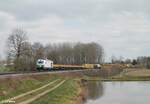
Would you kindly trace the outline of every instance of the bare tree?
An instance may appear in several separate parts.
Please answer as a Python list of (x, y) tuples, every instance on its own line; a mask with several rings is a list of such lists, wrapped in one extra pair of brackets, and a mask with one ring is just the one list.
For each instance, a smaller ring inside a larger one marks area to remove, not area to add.
[(8, 55), (12, 56), (10, 57), (19, 58), (23, 53), (24, 55), (24, 51), (25, 51), (23, 47), (25, 46), (23, 45), (27, 42), (27, 38), (26, 33), (24, 30), (20, 29), (17, 29), (13, 30), (13, 31), (9, 36), (7, 41), (8, 49)]
[(150, 69), (150, 57), (148, 56), (141, 56), (137, 58), (137, 63), (143, 67)]
[(131, 59), (126, 59), (125, 62), (125, 64), (131, 64)]
[(47, 58), (48, 58), (54, 61), (54, 63), (63, 64), (77, 64), (92, 63), (90, 64), (102, 63), (103, 61), (104, 51), (101, 45), (100, 45), (96, 43), (76, 43), (78, 44), (71, 43), (73, 44), (69, 43), (63, 43), (61, 44), (54, 44), (52, 45), (50, 44), (46, 46), (46, 52)]
[(21, 57), (26, 54), (26, 48), (27, 50), (26, 44), (28, 44), (28, 39), (25, 31), (21, 29), (15, 29), (9, 36), (7, 40), (7, 44), (8, 48), (7, 46), (8, 49), (7, 54), (8, 60), (12, 60), (14, 61), (14, 65), (16, 70), (21, 69), (21, 61), (19, 61), (23, 58)]
[(34, 54), (35, 59), (44, 58), (45, 58), (45, 51), (44, 46), (39, 42), (37, 42), (32, 45), (32, 50)]

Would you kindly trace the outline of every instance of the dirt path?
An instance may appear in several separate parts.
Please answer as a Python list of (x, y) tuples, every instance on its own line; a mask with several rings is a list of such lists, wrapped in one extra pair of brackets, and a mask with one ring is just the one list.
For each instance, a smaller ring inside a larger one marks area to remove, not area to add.
[(31, 94), (36, 92), (49, 86), (53, 84), (59, 80), (58, 78), (57, 80), (55, 80), (41, 87), (34, 90), (32, 90), (28, 92), (22, 94), (9, 99), (1, 101), (0, 104), (9, 103), (15, 103), (15, 99), (16, 100), (23, 97)]
[(58, 84), (52, 88), (47, 90), (42, 93), (38, 94), (37, 96), (33, 97), (32, 98), (25, 101), (23, 101), (17, 104), (28, 104), (36, 100), (37, 99), (38, 99), (48, 93), (56, 89), (63, 84), (66, 80), (61, 81), (59, 84)]

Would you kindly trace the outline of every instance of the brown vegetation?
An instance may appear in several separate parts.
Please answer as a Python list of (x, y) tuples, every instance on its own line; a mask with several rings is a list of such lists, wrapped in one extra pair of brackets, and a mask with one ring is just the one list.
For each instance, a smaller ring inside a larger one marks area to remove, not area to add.
[(126, 72), (125, 75), (135, 77), (150, 77), (150, 70), (144, 69), (140, 69), (136, 68), (138, 69), (125, 69), (127, 70), (127, 74)]

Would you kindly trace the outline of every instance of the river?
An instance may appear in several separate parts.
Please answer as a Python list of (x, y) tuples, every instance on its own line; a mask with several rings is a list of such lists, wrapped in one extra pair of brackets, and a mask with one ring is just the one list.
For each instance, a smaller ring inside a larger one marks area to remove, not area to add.
[(87, 87), (89, 93), (88, 94), (87, 100), (85, 104), (150, 104), (150, 81), (144, 82), (103, 82), (95, 81), (91, 81), (86, 83)]

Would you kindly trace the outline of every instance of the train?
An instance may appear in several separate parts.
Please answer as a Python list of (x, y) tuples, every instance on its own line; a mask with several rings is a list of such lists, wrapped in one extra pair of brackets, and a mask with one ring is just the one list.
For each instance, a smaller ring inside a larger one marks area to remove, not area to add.
[(67, 65), (61, 64), (53, 64), (55, 63), (51, 60), (47, 59), (38, 59), (36, 62), (36, 69), (40, 71), (41, 70), (50, 70), (48, 71), (55, 70), (71, 70), (76, 69), (74, 70), (81, 69), (101, 69), (101, 65), (99, 64), (89, 64), (75, 65), (71, 65), (65, 64)]

